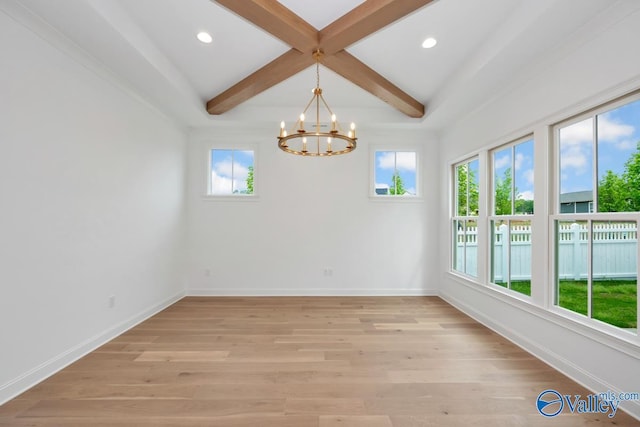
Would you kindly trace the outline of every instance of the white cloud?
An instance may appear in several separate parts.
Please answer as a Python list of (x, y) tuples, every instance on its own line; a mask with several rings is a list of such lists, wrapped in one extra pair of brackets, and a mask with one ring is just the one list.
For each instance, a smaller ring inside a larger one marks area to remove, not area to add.
[(627, 124), (616, 122), (610, 119), (608, 114), (598, 116), (598, 136), (599, 142), (612, 143), (618, 148), (625, 149), (620, 147), (628, 144), (628, 138), (634, 134), (635, 130), (634, 126)]
[(534, 195), (533, 191), (522, 191), (517, 195), (517, 199), (526, 200), (533, 200), (534, 196)]
[(582, 174), (587, 172), (588, 160), (588, 155), (582, 150), (567, 150), (562, 152), (561, 159), (561, 166), (564, 170), (570, 168), (575, 170), (575, 174)]
[(533, 169), (527, 169), (529, 170), (525, 170), (522, 175), (528, 184), (533, 185), (534, 183), (534, 173)]
[(622, 140), (617, 142), (615, 145), (616, 148), (622, 151), (624, 151), (635, 150), (637, 146), (637, 142), (634, 141), (630, 139), (625, 139), (627, 140)]
[(378, 167), (382, 169), (388, 169), (393, 170), (397, 167), (397, 170), (414, 171), (416, 170), (416, 152), (385, 152), (380, 156), (378, 158)]
[(562, 146), (561, 153), (561, 158), (560, 160), (562, 169), (574, 169), (574, 174), (578, 175), (583, 174), (589, 171), (592, 157), (593, 159), (593, 152), (591, 144), (575, 144), (577, 145)]
[(247, 190), (246, 180), (246, 176), (242, 179), (237, 178), (232, 180), (230, 176), (219, 175), (215, 170), (212, 171), (211, 180), (212, 186), (211, 190), (212, 194), (233, 194), (235, 190), (235, 192), (242, 192)]
[[(598, 132), (598, 139), (599, 143), (605, 143), (614, 145), (617, 149), (626, 150), (635, 148), (635, 143), (629, 139), (633, 136), (636, 129), (631, 125), (617, 122), (611, 119), (608, 114), (598, 116), (597, 124)], [(560, 130), (560, 139), (563, 147), (569, 147), (579, 145), (590, 145), (593, 141), (593, 119), (590, 118), (561, 129)]]
[(393, 152), (384, 152), (382, 155), (378, 156), (378, 167), (381, 169), (389, 169), (393, 170), (395, 167), (395, 153)]
[(590, 118), (574, 124), (560, 129), (561, 155), (561, 168), (564, 170), (573, 169), (572, 174), (578, 175), (583, 174), (587, 171), (590, 161), (593, 156), (592, 148), (593, 138), (593, 119)]
[(593, 140), (593, 119), (590, 118), (574, 124), (560, 129), (560, 137), (561, 145), (564, 147), (579, 145), (586, 143), (591, 143)]
[(212, 179), (211, 184), (212, 182), (211, 194), (232, 194), (232, 188), (233, 182), (230, 178), (218, 175), (216, 171), (212, 171)]
[[(511, 167), (511, 157), (509, 154), (505, 154), (495, 159), (494, 164), (494, 169), (499, 169), (507, 167)], [(525, 164), (525, 161), (529, 158), (522, 153), (516, 153), (515, 157), (514, 166), (517, 171)]]
[(241, 164), (237, 162), (232, 163), (230, 159), (228, 159), (221, 162), (216, 163), (213, 165), (213, 169), (217, 174), (217, 175), (229, 178), (233, 177), (237, 180), (245, 181), (249, 173), (248, 168)]
[(509, 154), (503, 154), (505, 155), (501, 156), (494, 160), (494, 168), (496, 169), (500, 169), (505, 167), (510, 166), (511, 161), (510, 156)]

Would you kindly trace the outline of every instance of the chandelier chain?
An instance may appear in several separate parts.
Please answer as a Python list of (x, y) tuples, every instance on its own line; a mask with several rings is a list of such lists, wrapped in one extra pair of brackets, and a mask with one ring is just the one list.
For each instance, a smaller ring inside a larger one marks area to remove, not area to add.
[(316, 58), (316, 80), (317, 82), (316, 87), (318, 88), (320, 87), (319, 80), (320, 82), (319, 69), (319, 65), (320, 63), (319, 54)]

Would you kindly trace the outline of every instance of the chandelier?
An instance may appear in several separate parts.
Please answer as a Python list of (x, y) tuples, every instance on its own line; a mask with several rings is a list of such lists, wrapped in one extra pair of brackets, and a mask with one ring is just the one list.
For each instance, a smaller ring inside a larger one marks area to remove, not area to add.
[[(322, 55), (322, 51), (318, 50), (313, 53), (316, 64), (316, 86), (313, 90), (313, 96), (304, 109), (290, 131), (285, 130), (285, 121), (281, 122), (278, 143), (279, 148), (288, 153), (305, 156), (331, 156), (349, 153), (356, 148), (355, 124), (351, 122), (350, 129), (347, 133), (343, 132), (334, 114), (323, 97), (319, 82), (319, 66)], [(315, 109), (315, 123), (311, 123), (310, 128), (305, 130), (305, 120), (307, 116), (307, 112), (313, 105)], [(324, 111), (324, 124), (321, 120), (321, 110)], [(328, 128), (323, 131), (323, 127)]]

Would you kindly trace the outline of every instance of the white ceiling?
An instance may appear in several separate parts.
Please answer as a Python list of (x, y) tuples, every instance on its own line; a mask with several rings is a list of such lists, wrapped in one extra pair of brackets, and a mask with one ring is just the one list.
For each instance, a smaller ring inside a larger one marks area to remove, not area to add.
[[(348, 51), (426, 106), (426, 115), (420, 119), (411, 119), (326, 68), (320, 67), (320, 78), (326, 99), (343, 121), (356, 121), (360, 127), (377, 125), (421, 127), (434, 130), (450, 125), (508, 87), (513, 76), (527, 74), (564, 46), (588, 39), (595, 23), (621, 3), (635, 0), (439, 0), (349, 47)], [(205, 109), (206, 102), (289, 49), (287, 45), (210, 0), (8, 0), (36, 15), (132, 87), (145, 99), (187, 126), (209, 126), (213, 124), (260, 122), (278, 123), (282, 120), (293, 120), (310, 97), (315, 81), (315, 67), (311, 67), (220, 116), (210, 116)], [(362, 2), (357, 0), (280, 0), (283, 4), (319, 30)], [(194, 36), (201, 30), (210, 32), (214, 40), (210, 45), (201, 44)], [(428, 36), (437, 37), (438, 43), (434, 49), (423, 49), (420, 44)]]

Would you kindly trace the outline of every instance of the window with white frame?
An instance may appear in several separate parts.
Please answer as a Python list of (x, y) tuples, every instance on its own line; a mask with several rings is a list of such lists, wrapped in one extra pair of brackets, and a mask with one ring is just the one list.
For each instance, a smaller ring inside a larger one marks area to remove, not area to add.
[(640, 94), (635, 94), (598, 108), (554, 126), (557, 161), (556, 201), (552, 224), (555, 238), (555, 305), (628, 331), (636, 331), (638, 319), (637, 286), (638, 254), (638, 222), (640, 218)]
[(374, 185), (373, 194), (376, 196), (393, 196), (414, 197), (418, 196), (417, 168), (417, 153), (414, 151), (375, 151), (374, 156)]
[(228, 149), (215, 148), (210, 150), (209, 157), (209, 171), (208, 194), (214, 196), (248, 196), (255, 195), (255, 170), (254, 166), (255, 156), (254, 150)]
[(477, 238), (479, 206), (479, 159), (474, 158), (453, 166), (453, 208), (452, 227), (453, 238), (452, 270), (477, 278), (478, 242)]
[(494, 150), (490, 153), (493, 186), (492, 213), (489, 219), (491, 235), (490, 270), (491, 274), (490, 281), (495, 284), (529, 296), (531, 295), (531, 284), (532, 224), (534, 188), (533, 175), (533, 153), (534, 145), (532, 137), (526, 137)]

